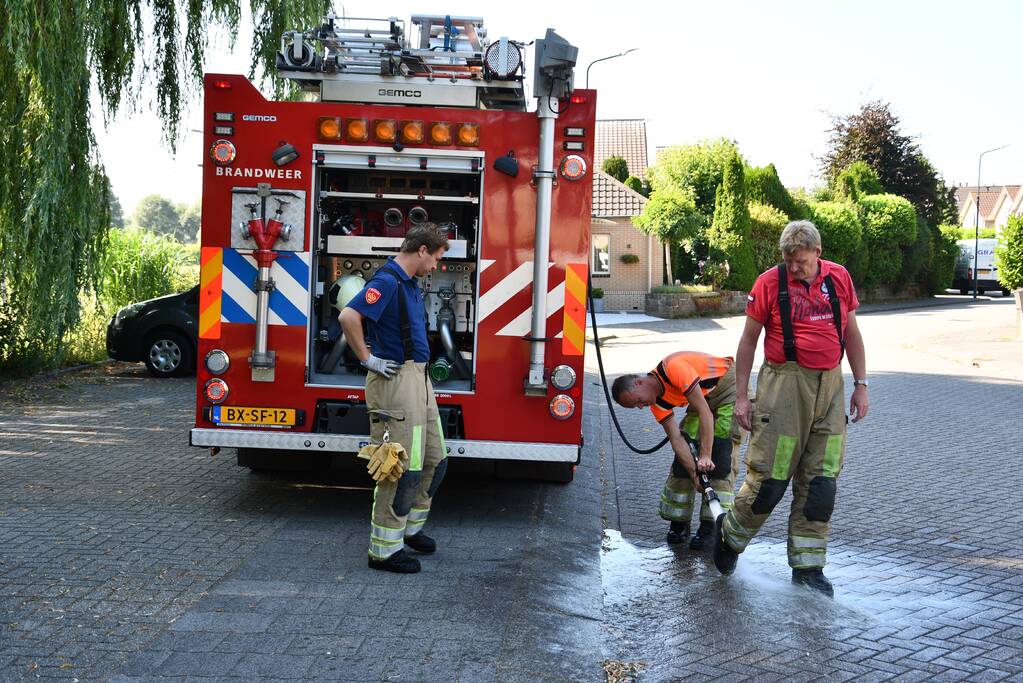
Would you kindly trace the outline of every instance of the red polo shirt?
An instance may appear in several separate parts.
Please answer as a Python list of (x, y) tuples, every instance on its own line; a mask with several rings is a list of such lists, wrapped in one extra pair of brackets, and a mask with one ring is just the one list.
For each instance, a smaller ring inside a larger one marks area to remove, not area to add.
[[(824, 276), (831, 275), (841, 303), (843, 337), (845, 333), (848, 313), (858, 308), (859, 304), (851, 278), (844, 266), (819, 258), (819, 274), (809, 286), (801, 280), (793, 280), (786, 269), (791, 306), (793, 334), (795, 339), (798, 364), (808, 369), (827, 370), (835, 367), (841, 363), (841, 349), (833, 320), (833, 313), (823, 281)], [(777, 268), (773, 267), (758, 277), (748, 297), (746, 314), (765, 326), (764, 352), (770, 363), (785, 363), (785, 356), (778, 298), (778, 277)]]

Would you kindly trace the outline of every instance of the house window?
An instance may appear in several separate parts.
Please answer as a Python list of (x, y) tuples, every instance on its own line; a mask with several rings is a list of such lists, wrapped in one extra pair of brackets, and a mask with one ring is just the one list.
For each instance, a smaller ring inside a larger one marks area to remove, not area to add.
[(610, 276), (610, 234), (593, 234), (591, 242), (591, 274), (594, 276)]

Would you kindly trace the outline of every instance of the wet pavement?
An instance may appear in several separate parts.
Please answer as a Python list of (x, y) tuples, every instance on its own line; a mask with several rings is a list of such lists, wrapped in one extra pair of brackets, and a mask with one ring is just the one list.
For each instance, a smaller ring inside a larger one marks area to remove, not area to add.
[[(606, 483), (604, 512), (608, 526), (602, 549), (605, 644), (609, 657), (642, 666), (637, 680), (805, 680), (980, 681), (1023, 680), (1023, 494), (1014, 473), (1021, 456), (1023, 383), (980, 374), (979, 364), (955, 362), (962, 350), (934, 342), (921, 316), (906, 322), (882, 313), (860, 317), (871, 358), (871, 414), (852, 427), (832, 528), (827, 573), (836, 587), (833, 601), (791, 584), (785, 549), (789, 493), (744, 554), (733, 577), (719, 576), (708, 551), (669, 548), (664, 541), (667, 524), (657, 517), (656, 505), (671, 456), (666, 450), (643, 457), (628, 450), (615, 432), (601, 400), (599, 428)], [(716, 350), (705, 342), (727, 337), (728, 320), (718, 329), (676, 330), (660, 337), (655, 345)], [(631, 440), (646, 447), (663, 434), (644, 411), (621, 411), (617, 414)], [(616, 374), (650, 362), (638, 356), (645, 338), (625, 336), (616, 357), (614, 339), (605, 348)], [(907, 324), (917, 329), (909, 361), (892, 352), (887, 362), (877, 353), (887, 346), (906, 347), (897, 327)], [(1023, 361), (1019, 342), (1009, 343), (998, 374), (1015, 375)], [(983, 317), (974, 316), (975, 331), (987, 344), (1003, 333), (1001, 327), (987, 334)], [(989, 352), (982, 364), (990, 369), (999, 356)], [(942, 339), (948, 329), (937, 323), (933, 334)]]

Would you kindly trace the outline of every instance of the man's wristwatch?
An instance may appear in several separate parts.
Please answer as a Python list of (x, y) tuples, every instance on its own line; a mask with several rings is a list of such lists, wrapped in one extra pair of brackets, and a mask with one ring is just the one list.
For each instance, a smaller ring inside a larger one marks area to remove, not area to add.
[(853, 381), (854, 386), (860, 386), (867, 387), (870, 385), (869, 384), (868, 380), (864, 379), (860, 380), (861, 379), (854, 379), (854, 383)]

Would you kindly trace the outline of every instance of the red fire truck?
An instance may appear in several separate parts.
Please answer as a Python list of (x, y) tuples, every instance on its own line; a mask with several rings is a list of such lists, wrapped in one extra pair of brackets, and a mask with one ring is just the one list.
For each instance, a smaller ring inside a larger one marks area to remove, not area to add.
[(430, 221), (446, 232), (451, 246), (435, 272), (419, 280), (427, 309), (431, 359), (428, 369), (437, 394), (449, 455), (456, 457), (546, 463), (548, 475), (568, 481), (580, 456), (583, 359), (590, 227), (595, 91), (573, 89), (574, 48), (552, 30), (533, 44), (532, 98), (527, 97), (525, 44), (504, 38), (489, 42), (480, 18), (422, 15), (403, 20), (342, 19), (329, 14), (317, 29), (283, 35), (276, 67), (306, 94), (305, 100), (269, 101), (242, 75), (205, 75), (205, 156), (203, 176), (200, 316), (194, 446), (238, 448), (239, 464), (252, 466), (269, 456), (298, 459), (354, 453), (368, 441), (369, 425), (364, 398), (365, 372), (345, 344), (337, 319), (338, 310), (399, 247), (409, 226)]

